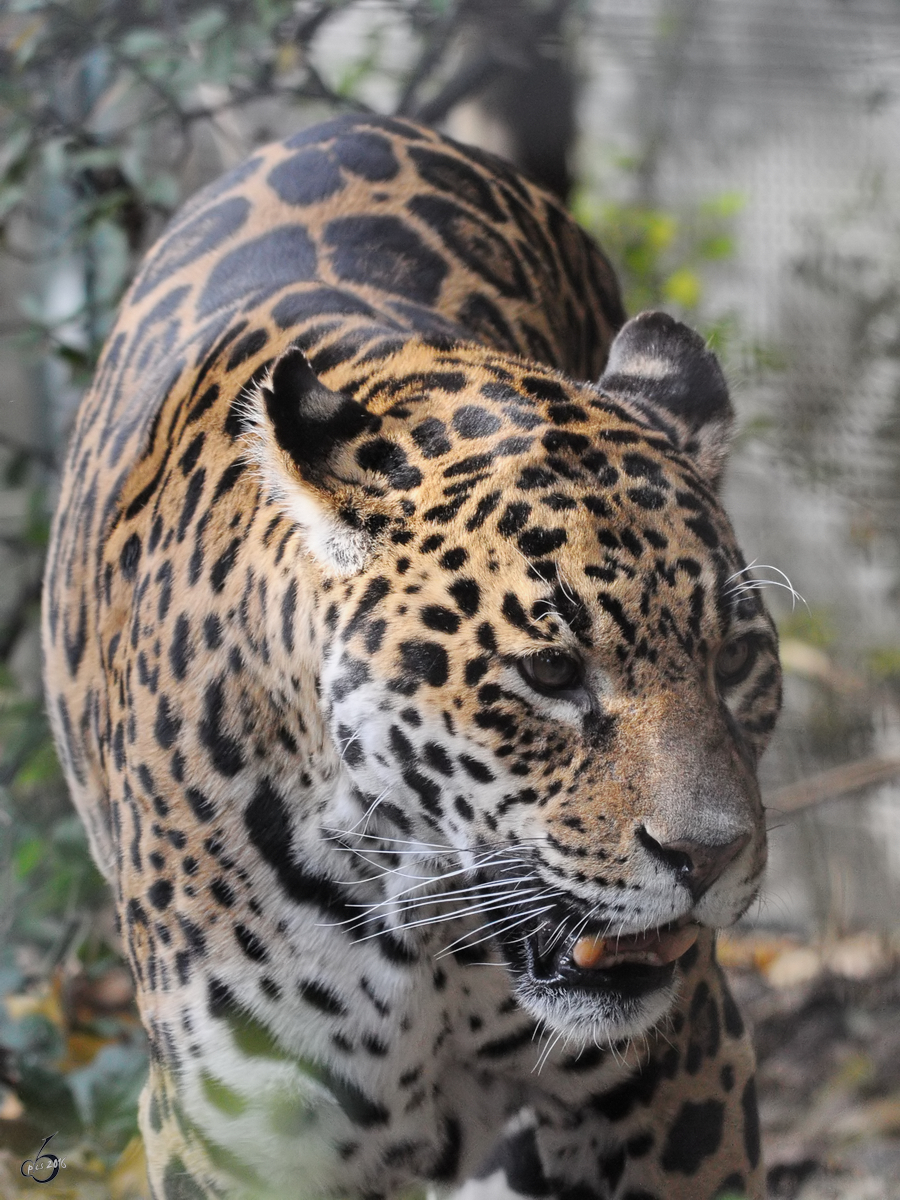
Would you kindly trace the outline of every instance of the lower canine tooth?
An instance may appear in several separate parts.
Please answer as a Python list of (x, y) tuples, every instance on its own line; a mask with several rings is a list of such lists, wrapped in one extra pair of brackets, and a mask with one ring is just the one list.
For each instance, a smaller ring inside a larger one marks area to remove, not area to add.
[(577, 941), (571, 951), (572, 960), (577, 967), (583, 969), (607, 969), (621, 962), (642, 963), (659, 966), (665, 965), (677, 959), (689, 949), (697, 939), (700, 930), (698, 925), (692, 923), (673, 929), (651, 930), (641, 934), (617, 938), (603, 938), (595, 936), (584, 936)]
[(590, 936), (586, 936), (579, 939), (575, 944), (572, 951), (572, 958), (577, 967), (584, 969), (590, 969), (596, 966), (603, 957), (606, 951), (608, 939)]

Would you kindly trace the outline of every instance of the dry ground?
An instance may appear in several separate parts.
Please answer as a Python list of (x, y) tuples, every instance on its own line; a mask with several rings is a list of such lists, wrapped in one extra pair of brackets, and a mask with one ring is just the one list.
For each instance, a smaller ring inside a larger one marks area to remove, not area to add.
[[(741, 1007), (753, 1023), (759, 1060), (759, 1089), (771, 1200), (900, 1200), (900, 947), (866, 933), (809, 947), (787, 937), (734, 933), (721, 940), (720, 951)], [(115, 966), (90, 981), (83, 975), (58, 976), (25, 995), (3, 998), (9, 1015), (40, 1017), (47, 1029), (57, 1031), (62, 1058), (47, 1058), (40, 1081), (50, 1091), (24, 1108), (10, 1088), (0, 1091), (0, 1198), (33, 1196), (35, 1186), (19, 1176), (18, 1165), (56, 1125), (59, 1106), (52, 1103), (60, 1082), (88, 1079), (98, 1091), (94, 1124), (79, 1138), (59, 1136), (72, 1151), (61, 1179), (45, 1189), (56, 1200), (146, 1200), (140, 1144), (130, 1138), (129, 1128), (116, 1126), (133, 1109), (142, 1071), (142, 1048), (132, 1045), (133, 1063), (121, 1058), (137, 1032), (128, 972)], [(0, 1077), (16, 1075), (10, 1056), (0, 1062)]]
[(721, 948), (739, 1003), (754, 1025), (759, 1064), (759, 1094), (771, 1200), (900, 1200), (900, 954), (884, 939), (864, 934), (811, 947), (785, 939), (751, 935), (724, 939)]

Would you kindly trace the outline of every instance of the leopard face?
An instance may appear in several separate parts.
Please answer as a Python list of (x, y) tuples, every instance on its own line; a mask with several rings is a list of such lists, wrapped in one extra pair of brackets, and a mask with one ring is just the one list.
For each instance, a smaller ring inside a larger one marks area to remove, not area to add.
[[(779, 708), (780, 682), (775, 633), (757, 593), (739, 586), (746, 568), (714, 490), (730, 411), (721, 372), (696, 335), (661, 314), (647, 314), (626, 325), (614, 344), (610, 369), (594, 388), (528, 366), (419, 345), (414, 372), (398, 353), (390, 374), (411, 384), (393, 389), (385, 408), (326, 391), (297, 350), (278, 361), (248, 406), (248, 451), (334, 573), (327, 579), (321, 672), (324, 710), (350, 784), (347, 813), (337, 831), (435, 851), (435, 874), (465, 872), (465, 884), (443, 895), (444, 912), (464, 903), (483, 917), (473, 941), (492, 933), (501, 945), (521, 1006), (572, 1041), (608, 1042), (641, 1034), (658, 1021), (672, 1003), (685, 927), (733, 924), (755, 897), (766, 858), (763, 813), (754, 771)], [(572, 947), (593, 935), (613, 942), (599, 966), (578, 967)], [(401, 929), (411, 916), (399, 900), (395, 919)]]

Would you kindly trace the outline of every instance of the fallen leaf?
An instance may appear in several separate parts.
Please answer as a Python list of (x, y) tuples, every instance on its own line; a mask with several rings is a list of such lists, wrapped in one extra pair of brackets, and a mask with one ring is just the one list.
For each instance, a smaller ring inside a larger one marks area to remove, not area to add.
[(151, 1200), (148, 1181), (145, 1151), (142, 1139), (136, 1136), (130, 1140), (111, 1172), (109, 1178), (110, 1200)]
[(8, 1015), (15, 1022), (30, 1016), (42, 1016), (57, 1028), (62, 1029), (66, 1023), (59, 976), (55, 977), (32, 992), (7, 995), (4, 1000)]
[(69, 1035), (66, 1044), (66, 1053), (57, 1065), (59, 1071), (65, 1073), (91, 1063), (98, 1053), (104, 1046), (114, 1043), (115, 1039), (105, 1038), (88, 1032), (74, 1032)]
[(835, 1123), (834, 1134), (838, 1137), (849, 1138), (885, 1136), (900, 1136), (900, 1095), (871, 1101), (857, 1106), (845, 1114)]
[(826, 965), (831, 972), (844, 978), (858, 980), (868, 979), (883, 972), (890, 965), (890, 957), (887, 952), (883, 939), (876, 934), (864, 932), (841, 940), (825, 950), (824, 955)]
[(820, 953), (810, 947), (799, 947), (787, 951), (772, 960), (763, 971), (764, 976), (771, 985), (778, 989), (784, 989), (808, 983), (814, 980), (822, 973), (823, 965)]
[(10, 1091), (6, 1095), (0, 1105), (0, 1120), (18, 1120), (24, 1115), (24, 1108), (20, 1100), (14, 1093)]

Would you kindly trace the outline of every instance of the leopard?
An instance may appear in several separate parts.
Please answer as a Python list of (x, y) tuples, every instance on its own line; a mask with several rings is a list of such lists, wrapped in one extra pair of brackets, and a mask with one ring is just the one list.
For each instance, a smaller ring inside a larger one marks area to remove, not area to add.
[(742, 917), (759, 892), (766, 856), (765, 815), (756, 771), (781, 703), (776, 631), (722, 506), (721, 486), (735, 414), (720, 361), (698, 333), (661, 310), (626, 317), (616, 276), (603, 252), (551, 194), (499, 159), (401, 118), (349, 114), (265, 146), (189, 200), (148, 254), (128, 291), (73, 426), (50, 543), (43, 610), (46, 703), (63, 769), (97, 863), (111, 886), (150, 1055), (139, 1118), (153, 1200), (229, 1197), (382, 1200), (453, 1194), (461, 1200), (695, 1200), (764, 1194), (752, 1041), (716, 956), (716, 934)]

